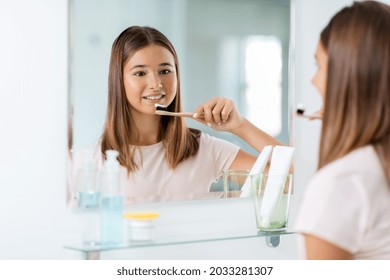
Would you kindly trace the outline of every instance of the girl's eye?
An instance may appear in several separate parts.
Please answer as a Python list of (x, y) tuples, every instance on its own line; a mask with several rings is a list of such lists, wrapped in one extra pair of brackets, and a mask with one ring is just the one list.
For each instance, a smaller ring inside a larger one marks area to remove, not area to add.
[(140, 77), (145, 75), (146, 73), (142, 71), (138, 71), (134, 73), (135, 76), (139, 76)]
[(163, 69), (165, 70), (162, 70), (161, 69), (160, 74), (164, 74), (165, 75), (171, 73), (171, 70), (167, 69)]

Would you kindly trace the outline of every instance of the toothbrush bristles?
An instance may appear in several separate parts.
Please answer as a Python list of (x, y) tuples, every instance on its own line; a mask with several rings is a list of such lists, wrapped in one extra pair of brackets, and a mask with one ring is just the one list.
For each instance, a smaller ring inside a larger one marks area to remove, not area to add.
[(160, 104), (156, 103), (155, 105), (155, 109), (158, 110), (166, 111), (167, 110), (167, 106)]
[(299, 115), (304, 115), (305, 109), (304, 110), (304, 105), (302, 103), (298, 103), (296, 107), (297, 109), (296, 108), (296, 113)]

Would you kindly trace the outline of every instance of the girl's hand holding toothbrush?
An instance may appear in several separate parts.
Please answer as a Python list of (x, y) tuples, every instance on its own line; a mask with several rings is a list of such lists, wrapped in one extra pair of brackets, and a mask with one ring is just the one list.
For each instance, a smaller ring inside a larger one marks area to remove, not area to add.
[(226, 98), (218, 97), (214, 97), (201, 105), (196, 109), (193, 118), (198, 121), (218, 131), (225, 131), (232, 132), (235, 130), (239, 129), (243, 126), (245, 122), (245, 118), (243, 118), (236, 108), (232, 100)]

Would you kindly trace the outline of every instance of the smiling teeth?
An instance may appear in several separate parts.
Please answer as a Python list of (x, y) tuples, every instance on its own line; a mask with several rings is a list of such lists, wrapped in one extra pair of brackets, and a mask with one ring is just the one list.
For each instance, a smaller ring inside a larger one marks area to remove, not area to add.
[(162, 98), (164, 96), (160, 95), (158, 96), (148, 96), (144, 97), (145, 99), (152, 100), (157, 100)]

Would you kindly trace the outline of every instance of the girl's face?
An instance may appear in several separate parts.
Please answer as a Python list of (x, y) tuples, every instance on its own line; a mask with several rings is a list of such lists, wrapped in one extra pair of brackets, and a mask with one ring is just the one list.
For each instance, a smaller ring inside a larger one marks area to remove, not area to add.
[(327, 80), (328, 62), (328, 56), (326, 51), (321, 42), (319, 42), (317, 47), (315, 56), (316, 60), (317, 67), (317, 71), (313, 78), (312, 79), (312, 84), (316, 87), (320, 94), (323, 100), (323, 102), (325, 101), (326, 85)]
[(123, 78), (126, 95), (132, 109), (140, 113), (147, 114), (155, 114), (155, 104), (157, 103), (165, 105), (169, 105), (173, 100), (177, 91), (177, 78), (174, 57), (170, 51), (163, 47), (158, 45), (150, 45), (139, 50), (125, 63), (123, 71)]

